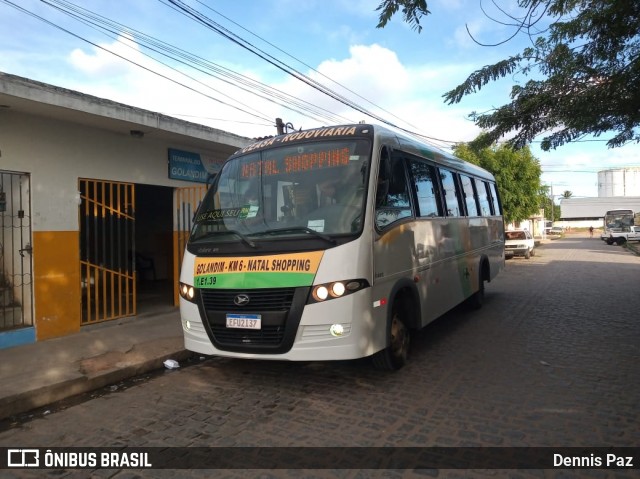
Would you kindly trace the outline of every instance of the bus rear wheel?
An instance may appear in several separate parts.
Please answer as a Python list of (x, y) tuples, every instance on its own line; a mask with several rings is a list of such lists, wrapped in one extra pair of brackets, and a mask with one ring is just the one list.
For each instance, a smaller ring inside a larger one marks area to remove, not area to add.
[(376, 353), (372, 357), (372, 361), (375, 368), (382, 370), (397, 370), (404, 366), (408, 360), (410, 341), (410, 331), (407, 326), (399, 307), (394, 305), (388, 332), (389, 344), (386, 348)]

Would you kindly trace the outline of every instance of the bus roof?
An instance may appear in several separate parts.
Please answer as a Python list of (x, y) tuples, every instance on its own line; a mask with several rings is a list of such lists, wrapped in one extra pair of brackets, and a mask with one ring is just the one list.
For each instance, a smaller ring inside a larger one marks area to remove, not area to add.
[(608, 215), (623, 214), (632, 214), (634, 213), (633, 210), (629, 209), (613, 209), (615, 210), (610, 210), (606, 211), (607, 216)]
[(385, 143), (396, 143), (396, 149), (422, 157), (427, 158), (437, 163), (450, 168), (473, 175), (489, 179), (494, 179), (493, 175), (488, 171), (475, 164), (470, 163), (459, 158), (438, 148), (405, 135), (380, 126), (374, 126), (381, 138), (385, 140)]
[(321, 139), (343, 139), (366, 138), (373, 139), (377, 137), (384, 144), (391, 145), (396, 149), (422, 157), (456, 170), (492, 180), (494, 176), (486, 170), (476, 165), (467, 162), (433, 146), (382, 126), (369, 124), (352, 124), (350, 125), (339, 125), (299, 131), (262, 139), (237, 151), (230, 159), (247, 153), (264, 150), (270, 148)]

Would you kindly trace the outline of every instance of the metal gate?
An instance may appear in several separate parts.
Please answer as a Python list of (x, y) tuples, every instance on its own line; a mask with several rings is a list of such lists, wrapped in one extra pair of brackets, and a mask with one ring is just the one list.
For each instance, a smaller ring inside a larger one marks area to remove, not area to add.
[(30, 175), (23, 173), (0, 171), (0, 224), (1, 228), (0, 259), (0, 331), (4, 331), (33, 326), (32, 305), (32, 276), (30, 194)]
[(79, 186), (81, 198), (80, 213), (80, 247), (82, 302), (82, 325), (136, 315), (135, 230), (135, 184), (97, 180), (79, 179)]
[(197, 186), (176, 188), (174, 196), (175, 213), (174, 220), (174, 279), (174, 304), (179, 305), (178, 279), (180, 275), (184, 250), (193, 224), (194, 216), (208, 188), (206, 185), (195, 185)]

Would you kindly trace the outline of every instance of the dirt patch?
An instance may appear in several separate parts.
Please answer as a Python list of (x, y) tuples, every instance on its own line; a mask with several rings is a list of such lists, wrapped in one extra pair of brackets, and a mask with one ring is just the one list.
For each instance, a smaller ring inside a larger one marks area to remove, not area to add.
[(129, 366), (143, 363), (153, 358), (159, 358), (166, 354), (170, 354), (180, 349), (182, 342), (182, 338), (175, 338), (170, 338), (159, 339), (135, 345), (127, 351), (111, 351), (92, 357), (83, 359), (79, 361), (79, 371), (86, 376), (90, 376), (107, 371), (124, 368)]

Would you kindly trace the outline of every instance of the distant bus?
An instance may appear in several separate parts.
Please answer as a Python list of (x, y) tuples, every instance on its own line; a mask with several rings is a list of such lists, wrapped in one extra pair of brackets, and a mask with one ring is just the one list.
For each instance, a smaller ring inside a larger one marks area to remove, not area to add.
[(406, 364), (412, 332), (421, 328), (465, 300), (475, 307), (482, 305), (485, 286), (504, 268), (504, 224), (495, 179), (489, 172), (422, 143), (378, 126), (361, 124), (322, 128), (286, 134), (260, 141), (237, 152), (223, 166), (198, 209), (184, 255), (180, 281), (180, 309), (186, 348), (202, 354), (241, 358), (302, 361), (339, 360), (372, 357), (374, 365), (382, 369), (396, 369)]
[(607, 235), (611, 232), (629, 232), (632, 226), (640, 226), (640, 212), (635, 212), (630, 209), (618, 209), (605, 212), (604, 223), (604, 231)]
[(604, 217), (603, 232), (601, 235), (601, 239), (606, 242), (610, 242), (612, 237), (616, 236), (616, 233), (630, 233), (632, 226), (640, 226), (640, 213), (630, 209), (616, 209), (607, 211)]

